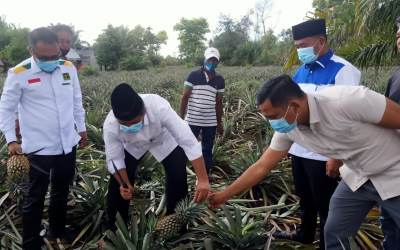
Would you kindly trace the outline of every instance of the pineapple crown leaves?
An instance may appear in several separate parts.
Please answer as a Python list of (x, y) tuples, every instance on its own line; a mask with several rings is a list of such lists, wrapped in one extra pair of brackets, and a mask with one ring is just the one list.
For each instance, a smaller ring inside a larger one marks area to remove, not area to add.
[(186, 197), (186, 198), (180, 201), (177, 205), (175, 209), (176, 216), (177, 215), (183, 217), (186, 222), (190, 221), (197, 218), (202, 215), (202, 214), (205, 209), (205, 205), (196, 203), (190, 197)]

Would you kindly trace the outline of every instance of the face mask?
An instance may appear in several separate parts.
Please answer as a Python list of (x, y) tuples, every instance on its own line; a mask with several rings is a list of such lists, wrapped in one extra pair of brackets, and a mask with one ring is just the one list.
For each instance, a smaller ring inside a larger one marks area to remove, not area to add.
[(47, 73), (52, 73), (56, 69), (59, 64), (59, 61), (57, 60), (46, 61), (42, 61), (38, 59), (36, 63), (37, 63), (38, 67), (43, 71)]
[(64, 57), (68, 54), (69, 50), (70, 49), (62, 49), (60, 48), (62, 58), (63, 57)]
[[(297, 127), (297, 123), (295, 120), (295, 122), (291, 124), (287, 122), (285, 118), (287, 114), (289, 107), (288, 108), (283, 118), (277, 119), (269, 119), (269, 122), (271, 126), (274, 130), (275, 131), (282, 133), (288, 133)], [(297, 119), (297, 114), (296, 116), (296, 121)]]
[(301, 48), (297, 49), (297, 52), (299, 60), (304, 63), (307, 64), (311, 63), (317, 60), (318, 56), (319, 55), (315, 54), (314, 49), (313, 47), (309, 47), (305, 48)]
[(204, 68), (208, 71), (210, 72), (215, 71), (215, 70), (217, 66), (217, 64), (210, 63), (204, 62)]
[(130, 126), (127, 126), (120, 124), (120, 128), (122, 132), (130, 134), (135, 134), (139, 132), (143, 127), (144, 126), (143, 121), (141, 121), (137, 123)]

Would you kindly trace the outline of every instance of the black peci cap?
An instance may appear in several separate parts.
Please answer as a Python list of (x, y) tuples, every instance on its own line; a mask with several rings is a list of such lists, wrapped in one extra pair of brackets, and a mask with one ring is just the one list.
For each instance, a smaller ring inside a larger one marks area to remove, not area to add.
[(134, 91), (132, 87), (125, 83), (122, 83), (116, 86), (111, 95), (111, 104), (114, 115), (119, 120), (125, 121), (129, 121), (143, 114), (144, 108), (144, 104), (142, 98)]
[(313, 19), (315, 20), (311, 20), (303, 22), (292, 27), (293, 40), (298, 40), (303, 38), (310, 37), (318, 35), (325, 35), (326, 37), (326, 24), (324, 19)]

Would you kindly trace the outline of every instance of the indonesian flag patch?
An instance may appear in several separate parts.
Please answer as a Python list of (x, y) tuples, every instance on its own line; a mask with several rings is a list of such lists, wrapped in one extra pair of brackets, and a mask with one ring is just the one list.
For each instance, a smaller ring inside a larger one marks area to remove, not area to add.
[(41, 81), (41, 79), (39, 78), (32, 78), (34, 79), (29, 79), (28, 82), (29, 85), (34, 84), (40, 83)]

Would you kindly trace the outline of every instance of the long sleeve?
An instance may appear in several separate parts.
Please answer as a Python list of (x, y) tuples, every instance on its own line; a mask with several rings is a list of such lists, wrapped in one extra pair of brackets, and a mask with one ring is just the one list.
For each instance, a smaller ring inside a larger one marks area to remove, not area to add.
[(5, 136), (7, 143), (17, 140), (15, 132), (15, 124), (16, 114), (19, 102), (21, 97), (22, 91), (19, 83), (16, 78), (13, 72), (10, 70), (7, 77), (3, 90), (0, 101), (0, 129)]
[(165, 99), (161, 98), (160, 105), (161, 106), (160, 111), (162, 127), (164, 125), (174, 138), (180, 147), (182, 147), (186, 155), (190, 161), (197, 159), (202, 156), (202, 152), (200, 143), (196, 139), (187, 123), (179, 117), (177, 113), (174, 111), (170, 105)]
[(83, 107), (82, 100), (82, 95), (81, 91), (80, 84), (76, 71), (74, 71), (73, 80), (73, 87), (74, 108), (73, 113), (74, 111), (74, 116), (75, 124), (77, 128), (77, 131), (80, 132), (86, 131), (85, 120), (85, 111)]
[(125, 168), (125, 164), (124, 159), (125, 158), (124, 151), (124, 147), (122, 143), (118, 138), (118, 136), (114, 133), (110, 132), (110, 129), (108, 128), (109, 124), (104, 124), (103, 139), (104, 137), (105, 146), (106, 160), (108, 171), (112, 174), (116, 173), (115, 172), (113, 165), (113, 161), (118, 170)]

